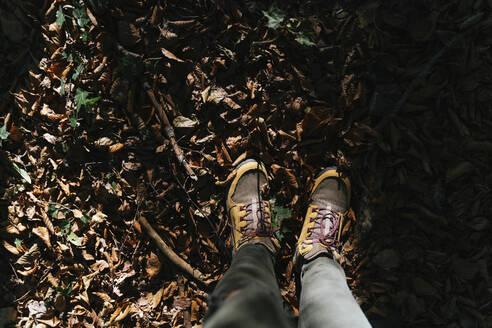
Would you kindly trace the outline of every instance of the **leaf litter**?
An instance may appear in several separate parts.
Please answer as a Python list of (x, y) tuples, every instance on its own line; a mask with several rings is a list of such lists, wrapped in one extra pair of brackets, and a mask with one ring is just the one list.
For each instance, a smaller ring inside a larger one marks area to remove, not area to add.
[[(277, 3), (239, 3), (88, 0), (56, 0), (39, 5), (26, 1), (4, 1), (0, 6), (1, 49), (0, 92), (0, 202), (3, 267), (0, 303), (19, 326), (51, 326), (188, 327), (201, 325), (206, 309), (206, 297), (230, 264), (230, 231), (224, 209), (223, 196), (236, 164), (248, 157), (259, 157), (271, 168), (270, 185), (282, 247), (276, 267), (286, 305), (297, 314), (298, 301), (293, 280), (292, 254), (308, 199), (306, 192), (319, 168), (336, 165), (350, 176), (353, 186), (353, 205), (340, 258), (355, 296), (375, 326), (436, 326), (467, 327), (486, 326), (492, 316), (490, 297), (490, 208), (491, 100), (490, 17), (491, 1), (428, 1), (420, 4), (400, 1), (352, 1), (329, 5), (322, 1)], [(200, 271), (201, 282), (182, 271), (152, 242), (141, 223), (146, 221), (180, 262)]]

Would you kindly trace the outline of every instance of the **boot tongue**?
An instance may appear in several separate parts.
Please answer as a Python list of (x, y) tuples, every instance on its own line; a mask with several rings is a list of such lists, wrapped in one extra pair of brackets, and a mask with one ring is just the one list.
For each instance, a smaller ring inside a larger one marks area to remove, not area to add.
[(252, 198), (251, 201), (251, 214), (250, 214), (252, 221), (253, 219), (253, 224), (252, 226), (256, 229), (258, 226), (259, 220), (261, 220), (261, 211), (260, 204), (258, 201), (258, 199)]
[(344, 206), (332, 203), (334, 202), (332, 201), (330, 201), (319, 199), (317, 201), (316, 199), (316, 204), (318, 207), (327, 209), (331, 210), (335, 212), (340, 212), (342, 213), (346, 211), (346, 209)]

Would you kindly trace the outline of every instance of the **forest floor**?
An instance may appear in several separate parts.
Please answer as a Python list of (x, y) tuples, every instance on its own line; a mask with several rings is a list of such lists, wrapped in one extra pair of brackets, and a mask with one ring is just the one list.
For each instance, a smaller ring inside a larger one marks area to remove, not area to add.
[[(307, 204), (306, 193), (317, 171), (334, 164), (350, 177), (353, 187), (351, 220), (344, 230), (344, 243), (340, 254), (350, 287), (374, 327), (492, 327), (491, 251), (492, 155), (492, 1), (474, 0), (393, 1), (343, 1), (341, 5), (320, 0), (275, 2), (191, 0), (65, 0), (47, 1), (7, 0), (0, 4), (0, 249), (0, 320), (21, 327), (193, 327), (202, 325), (207, 296), (228, 267), (231, 259), (230, 229), (224, 210), (224, 194), (234, 166), (247, 157), (258, 157), (269, 167), (271, 194), (282, 248), (277, 259), (277, 272), (286, 306), (296, 315), (299, 310), (291, 258)], [(185, 273), (162, 254), (141, 224), (144, 216), (176, 255), (204, 274), (201, 282)], [(168, 117), (189, 169), (177, 159), (161, 113)], [(163, 113), (154, 107), (150, 95), (163, 107)]]

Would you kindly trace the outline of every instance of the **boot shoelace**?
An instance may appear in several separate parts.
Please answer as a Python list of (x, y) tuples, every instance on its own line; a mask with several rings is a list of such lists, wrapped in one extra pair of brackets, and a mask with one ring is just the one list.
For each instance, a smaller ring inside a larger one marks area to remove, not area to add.
[(338, 247), (340, 244), (337, 238), (337, 233), (342, 216), (342, 214), (338, 212), (332, 210), (329, 208), (319, 207), (312, 210), (318, 214), (315, 218), (311, 218), (311, 222), (315, 221), (314, 222), (314, 226), (309, 228), (308, 231), (309, 237), (305, 239), (310, 243), (319, 243), (327, 247)]
[[(245, 211), (244, 215), (240, 217), (240, 221), (246, 221), (246, 225), (239, 227), (239, 232), (243, 235), (242, 240), (245, 240), (256, 237), (270, 237), (273, 233), (272, 227), (270, 219), (270, 213), (266, 209), (270, 204), (266, 201), (261, 201), (259, 202), (249, 202), (244, 204), (240, 206), (240, 211)], [(253, 213), (254, 210), (257, 213)]]

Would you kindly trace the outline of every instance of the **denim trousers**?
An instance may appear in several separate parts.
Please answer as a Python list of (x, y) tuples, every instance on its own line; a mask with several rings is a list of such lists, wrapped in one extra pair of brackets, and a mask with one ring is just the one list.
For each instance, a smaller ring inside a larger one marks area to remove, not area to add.
[[(241, 247), (234, 257), (231, 266), (209, 297), (208, 304), (209, 309), (204, 324), (204, 328), (241, 327), (295, 327), (294, 318), (285, 311), (274, 269), (274, 257), (265, 247), (259, 244), (254, 244)], [(354, 298), (347, 285), (344, 271), (336, 261), (327, 257), (319, 257), (302, 265), (300, 276), (301, 286), (300, 306), (298, 326), (303, 328), (340, 327), (345, 328), (372, 327)]]

